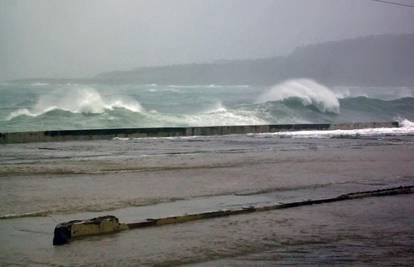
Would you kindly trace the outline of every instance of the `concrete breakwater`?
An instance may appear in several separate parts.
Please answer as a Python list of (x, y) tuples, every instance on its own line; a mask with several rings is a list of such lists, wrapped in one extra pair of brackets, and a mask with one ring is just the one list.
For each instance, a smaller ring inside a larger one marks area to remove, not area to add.
[(354, 192), (340, 195), (335, 197), (327, 198), (313, 199), (283, 203), (277, 203), (272, 205), (258, 206), (248, 206), (237, 209), (222, 210), (214, 211), (209, 211), (201, 213), (180, 215), (155, 219), (151, 218), (143, 221), (128, 224), (120, 223), (117, 217), (110, 215), (94, 218), (87, 220), (74, 220), (58, 224), (55, 228), (54, 232), (53, 245), (63, 245), (68, 243), (72, 240), (76, 238), (95, 235), (108, 234), (130, 229), (144, 228), (172, 224), (184, 223), (192, 221), (238, 215), (250, 213), (292, 208), (297, 207), (321, 204), (372, 197), (390, 196), (402, 194), (409, 194), (414, 193), (414, 186), (401, 186), (399, 187), (388, 188), (368, 191)]
[(399, 127), (399, 122), (362, 122), (360, 123), (321, 124), (290, 124), (268, 125), (225, 126), (188, 127), (171, 127), (149, 128), (129, 128), (107, 129), (71, 130), (37, 131), (31, 132), (20, 132), (0, 133), (0, 144), (18, 143), (41, 142), (74, 141), (97, 140), (109, 140), (116, 137), (121, 138), (167, 137), (192, 136), (225, 135), (234, 134), (261, 133), (288, 131), (313, 130), (359, 129), (368, 128), (382, 128)]

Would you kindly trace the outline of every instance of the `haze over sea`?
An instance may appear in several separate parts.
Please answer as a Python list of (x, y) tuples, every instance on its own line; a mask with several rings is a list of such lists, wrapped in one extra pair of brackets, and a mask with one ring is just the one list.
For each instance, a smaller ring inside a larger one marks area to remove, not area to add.
[[(412, 266), (414, 261), (414, 193), (414, 142), (414, 6), (411, 0), (335, 0), (208, 0), (110, 0), (14, 1), (0, 0), (0, 266), (303, 266)], [(123, 223), (152, 227), (109, 233), (107, 223), (87, 225), (105, 234), (79, 237), (75, 235), (92, 233), (72, 225), (105, 215), (114, 215)], [(271, 124), (314, 124), (310, 126), (214, 127), (206, 129), (192, 127), (262, 125)], [(68, 244), (57, 246), (55, 235), (74, 238)], [(361, 198), (366, 191), (375, 192), (375, 197)], [(190, 127), (183, 129), (153, 129), (158, 127)], [(162, 226), (160, 222), (184, 222)], [(230, 216), (212, 218), (212, 213)], [(287, 208), (267, 210), (270, 206)]]
[(372, 87), (340, 86), (328, 87), (313, 80), (304, 78), (288, 80), (273, 86), (259, 86), (243, 84), (229, 85), (210, 84), (206, 85), (162, 85), (154, 84), (66, 83), (16, 82), (4, 82), (0, 84), (0, 132), (10, 132), (45, 130), (144, 127), (193, 126), (311, 123), (381, 121), (401, 120), (405, 119), (414, 120), (414, 87)]

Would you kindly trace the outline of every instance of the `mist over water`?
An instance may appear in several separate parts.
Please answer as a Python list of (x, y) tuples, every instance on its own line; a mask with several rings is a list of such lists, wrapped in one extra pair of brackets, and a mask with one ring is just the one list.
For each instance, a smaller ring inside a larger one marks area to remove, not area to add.
[(0, 132), (19, 131), (106, 128), (146, 127), (189, 126), (240, 125), (251, 125), (289, 123), (320, 123), (341, 122), (386, 121), (401, 119), (414, 120), (414, 107), (413, 88), (403, 87), (390, 88), (386, 87), (337, 87), (331, 88), (310, 79), (294, 79), (270, 87), (247, 85), (184, 85), (130, 84), (124, 85), (102, 84), (74, 84), (66, 83), (58, 84), (36, 83), (4, 83), (0, 85), (1, 98), (0, 103)]

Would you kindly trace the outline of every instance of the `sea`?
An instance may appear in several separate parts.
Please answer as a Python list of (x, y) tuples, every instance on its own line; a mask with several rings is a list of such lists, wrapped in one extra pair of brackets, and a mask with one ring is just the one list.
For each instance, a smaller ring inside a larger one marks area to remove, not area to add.
[(414, 87), (406, 87), (327, 86), (309, 79), (293, 79), (272, 86), (238, 85), (221, 85), (217, 84), (201, 85), (122, 84), (107, 84), (55, 82), (51, 83), (41, 82), (4, 82), (0, 84), (0, 132), (16, 132), (46, 130), (128, 128), (186, 126), (254, 125), (273, 124), (351, 122), (414, 120)]
[(225, 217), (82, 238), (62, 246), (52, 246), (53, 230), (60, 223), (75, 220), (83, 220), (105, 215), (116, 215), (121, 222), (132, 223), (149, 219), (213, 211), (334, 197), (346, 193), (414, 185), (414, 87), (380, 87), (328, 86), (309, 79), (294, 79), (270, 86), (244, 85), (189, 85), (76, 83), (67, 81), (39, 82), (28, 81), (4, 82), (0, 84), (0, 133), (46, 130), (147, 127), (233, 125), (389, 121), (400, 121), (400, 127), (350, 130), (308, 131), (229, 135), (144, 138), (118, 138), (102, 140), (0, 144), (0, 266), (303, 266), (411, 266), (414, 261), (414, 194), (377, 197)]

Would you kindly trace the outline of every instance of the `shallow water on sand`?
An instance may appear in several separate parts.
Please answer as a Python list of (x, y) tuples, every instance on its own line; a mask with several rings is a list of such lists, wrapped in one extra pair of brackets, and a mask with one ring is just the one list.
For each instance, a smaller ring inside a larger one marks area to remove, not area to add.
[(86, 238), (61, 247), (53, 247), (51, 243), (53, 228), (59, 222), (75, 219), (85, 219), (104, 214), (115, 214), (124, 223), (151, 217), (159, 217), (226, 208), (236, 208), (243, 205), (272, 203), (332, 196), (354, 191), (413, 184), (414, 136), (407, 136), (324, 139), (298, 139), (263, 136), (234, 135), (229, 136), (48, 143), (2, 145), (0, 149), (0, 265), (84, 266), (88, 265), (111, 266), (170, 266), (188, 264), (199, 266), (248, 266), (301, 265), (374, 265), (387, 266), (391, 264), (408, 265), (413, 261), (414, 220), (412, 219), (414, 199), (412, 195), (375, 198), (284, 210), (272, 211), (148, 229), (128, 231), (113, 235)]

